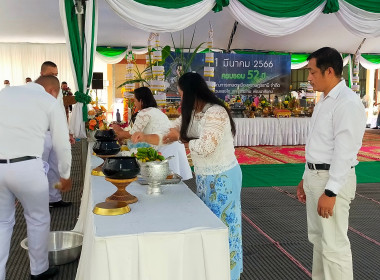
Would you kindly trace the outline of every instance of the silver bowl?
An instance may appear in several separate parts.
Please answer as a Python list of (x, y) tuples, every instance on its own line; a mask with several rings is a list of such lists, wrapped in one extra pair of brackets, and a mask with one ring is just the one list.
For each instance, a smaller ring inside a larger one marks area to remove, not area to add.
[(169, 165), (168, 161), (164, 161), (160, 162), (158, 161), (154, 161), (152, 162), (139, 162), (140, 166), (140, 172), (143, 179), (144, 177), (145, 181), (147, 181), (149, 186), (148, 187), (147, 193), (157, 195), (162, 193), (161, 184), (162, 182), (166, 180), (167, 177), (170, 172)]
[[(49, 242), (48, 246), (49, 254), (49, 265), (59, 265), (66, 264), (72, 262), (77, 259), (80, 255), (82, 246), (83, 239), (83, 235), (81, 233), (70, 231), (53, 231), (49, 233)], [(26, 237), (20, 244), (22, 248), (28, 250), (28, 242)]]

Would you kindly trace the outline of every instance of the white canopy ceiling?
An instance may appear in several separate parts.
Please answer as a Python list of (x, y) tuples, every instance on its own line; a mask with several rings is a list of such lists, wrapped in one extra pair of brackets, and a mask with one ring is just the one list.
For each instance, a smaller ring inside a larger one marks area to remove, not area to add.
[[(355, 53), (363, 38), (349, 32), (340, 22), (334, 14), (322, 14), (318, 19), (305, 28), (293, 34), (281, 37), (267, 37), (250, 30), (239, 24), (232, 44), (230, 49), (249, 49), (269, 51), (300, 52), (311, 52), (323, 46), (335, 47), (338, 51), (346, 53)], [(8, 42), (51, 43), (64, 43), (65, 39), (59, 13), (59, 1), (55, 0), (2, 0), (0, 12), (0, 43)], [(99, 0), (98, 46), (116, 46), (125, 47), (129, 45), (136, 46), (146, 46), (149, 33), (138, 29), (123, 21), (108, 5), (104, 0)], [(194, 27), (196, 27), (195, 37), (193, 47), (207, 40), (208, 36), (209, 24), (212, 24), (214, 31), (214, 48), (227, 49), (232, 28), (235, 21), (226, 8), (222, 12), (216, 13), (210, 12), (198, 22), (185, 30), (185, 44), (186, 48), (190, 43)], [(380, 38), (367, 38), (361, 49), (361, 53), (380, 53)], [(170, 34), (160, 34), (161, 45), (173, 45)], [(174, 34), (176, 46), (180, 46), (180, 31)]]

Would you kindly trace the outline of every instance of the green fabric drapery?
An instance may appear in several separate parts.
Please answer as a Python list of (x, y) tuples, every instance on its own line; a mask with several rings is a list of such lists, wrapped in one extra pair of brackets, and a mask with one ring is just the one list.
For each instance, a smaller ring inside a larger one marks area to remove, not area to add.
[(300, 0), (291, 0), (286, 1), (282, 0), (239, 0), (243, 5), (249, 9), (261, 14), (268, 16), (275, 17), (297, 17), (302, 16), (311, 12), (316, 8), (322, 4), (325, 0), (312, 0), (308, 1)]
[(119, 47), (103, 47), (100, 46), (96, 47), (96, 51), (100, 54), (107, 57), (112, 57), (117, 56), (121, 54), (127, 50), (127, 48)]
[(338, 0), (327, 0), (327, 2), (324, 8), (323, 13), (327, 14), (332, 13), (334, 13), (338, 11), (339, 9), (339, 4)]
[(77, 16), (75, 12), (75, 6), (73, 1), (65, 1), (65, 5), (67, 24), (69, 38), (72, 58), (75, 72), (75, 75), (77, 79), (78, 87), (78, 91), (83, 93), (83, 81), (82, 77), (83, 73), (82, 71), (83, 61), (83, 46), (82, 41), (80, 37), (78, 21)]
[(302, 63), (306, 61), (307, 61), (307, 59), (310, 54), (302, 54), (292, 53), (291, 56), (291, 63)]
[[(86, 38), (84, 29), (87, 27), (85, 25), (81, 33), (77, 15), (75, 11), (75, 6), (74, 1), (69, 0), (64, 2), (65, 7), (66, 21), (72, 59), (78, 90), (75, 94), (75, 98), (77, 102), (83, 103), (82, 112), (84, 122), (88, 121), (88, 113), (87, 104), (91, 103), (91, 98), (88, 94), (92, 79), (94, 45), (95, 21), (95, 7), (92, 11), (91, 38)], [(87, 52), (88, 44), (90, 44), (90, 53)], [(83, 6), (85, 16), (86, 13), (86, 5)], [(89, 64), (85, 63), (85, 56)], [(96, 1), (93, 0), (94, 7)], [(85, 21), (84, 16), (83, 17), (83, 21)]]
[(229, 0), (216, 0), (216, 3), (212, 10), (215, 12), (219, 12), (224, 8), (222, 7), (227, 7), (229, 4)]
[[(203, 0), (134, 0), (134, 1), (144, 5), (160, 7), (160, 8), (173, 9), (177, 9), (193, 5), (198, 3), (202, 1)], [(225, 7), (229, 5), (229, 0), (216, 0), (216, 3), (213, 9), (214, 12), (218, 12), (222, 10), (224, 6)]]
[(380, 55), (364, 54), (361, 55), (361, 56), (368, 61), (375, 64), (380, 64)]
[(356, 7), (364, 10), (369, 12), (376, 13), (380, 13), (380, 1), (378, 0), (346, 0), (344, 1)]
[[(243, 5), (249, 9), (264, 15), (268, 16), (281, 18), (282, 17), (297, 17), (305, 15), (309, 13), (322, 4), (325, 0), (309, 0), (311, 1), (297, 0), (286, 1), (280, 0), (239, 0)], [(379, 0), (346, 0), (344, 1), (356, 7), (372, 13), (380, 13), (380, 4)], [(336, 13), (339, 9), (339, 0), (327, 0), (324, 8), (323, 13)]]
[(201, 0), (134, 0), (134, 1), (144, 5), (162, 7), (160, 8), (172, 9), (176, 9), (185, 7), (196, 4), (197, 3), (203, 1)]

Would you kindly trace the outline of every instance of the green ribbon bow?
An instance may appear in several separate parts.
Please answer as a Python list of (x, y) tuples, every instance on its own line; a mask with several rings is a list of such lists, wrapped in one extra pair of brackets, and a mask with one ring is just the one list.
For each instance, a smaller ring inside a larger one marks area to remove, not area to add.
[(338, 0), (327, 0), (327, 2), (324, 8), (323, 13), (325, 14), (334, 13), (338, 11), (339, 9), (339, 4)]
[(75, 100), (78, 102), (83, 103), (82, 112), (83, 116), (83, 120), (85, 123), (88, 119), (88, 112), (87, 103), (88, 105), (91, 101), (91, 97), (89, 95), (82, 92), (77, 91), (76, 93), (75, 91)]
[(216, 13), (217, 12), (218, 12), (222, 11), (223, 7), (225, 7), (229, 5), (229, 0), (216, 0), (216, 3), (212, 10)]

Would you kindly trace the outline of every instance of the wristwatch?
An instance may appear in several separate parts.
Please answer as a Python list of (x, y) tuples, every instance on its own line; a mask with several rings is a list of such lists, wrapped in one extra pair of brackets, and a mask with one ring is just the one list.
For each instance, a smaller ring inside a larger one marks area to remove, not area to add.
[(336, 194), (330, 190), (326, 189), (325, 188), (325, 192), (324, 192), (326, 196), (331, 197), (335, 197), (338, 195)]

